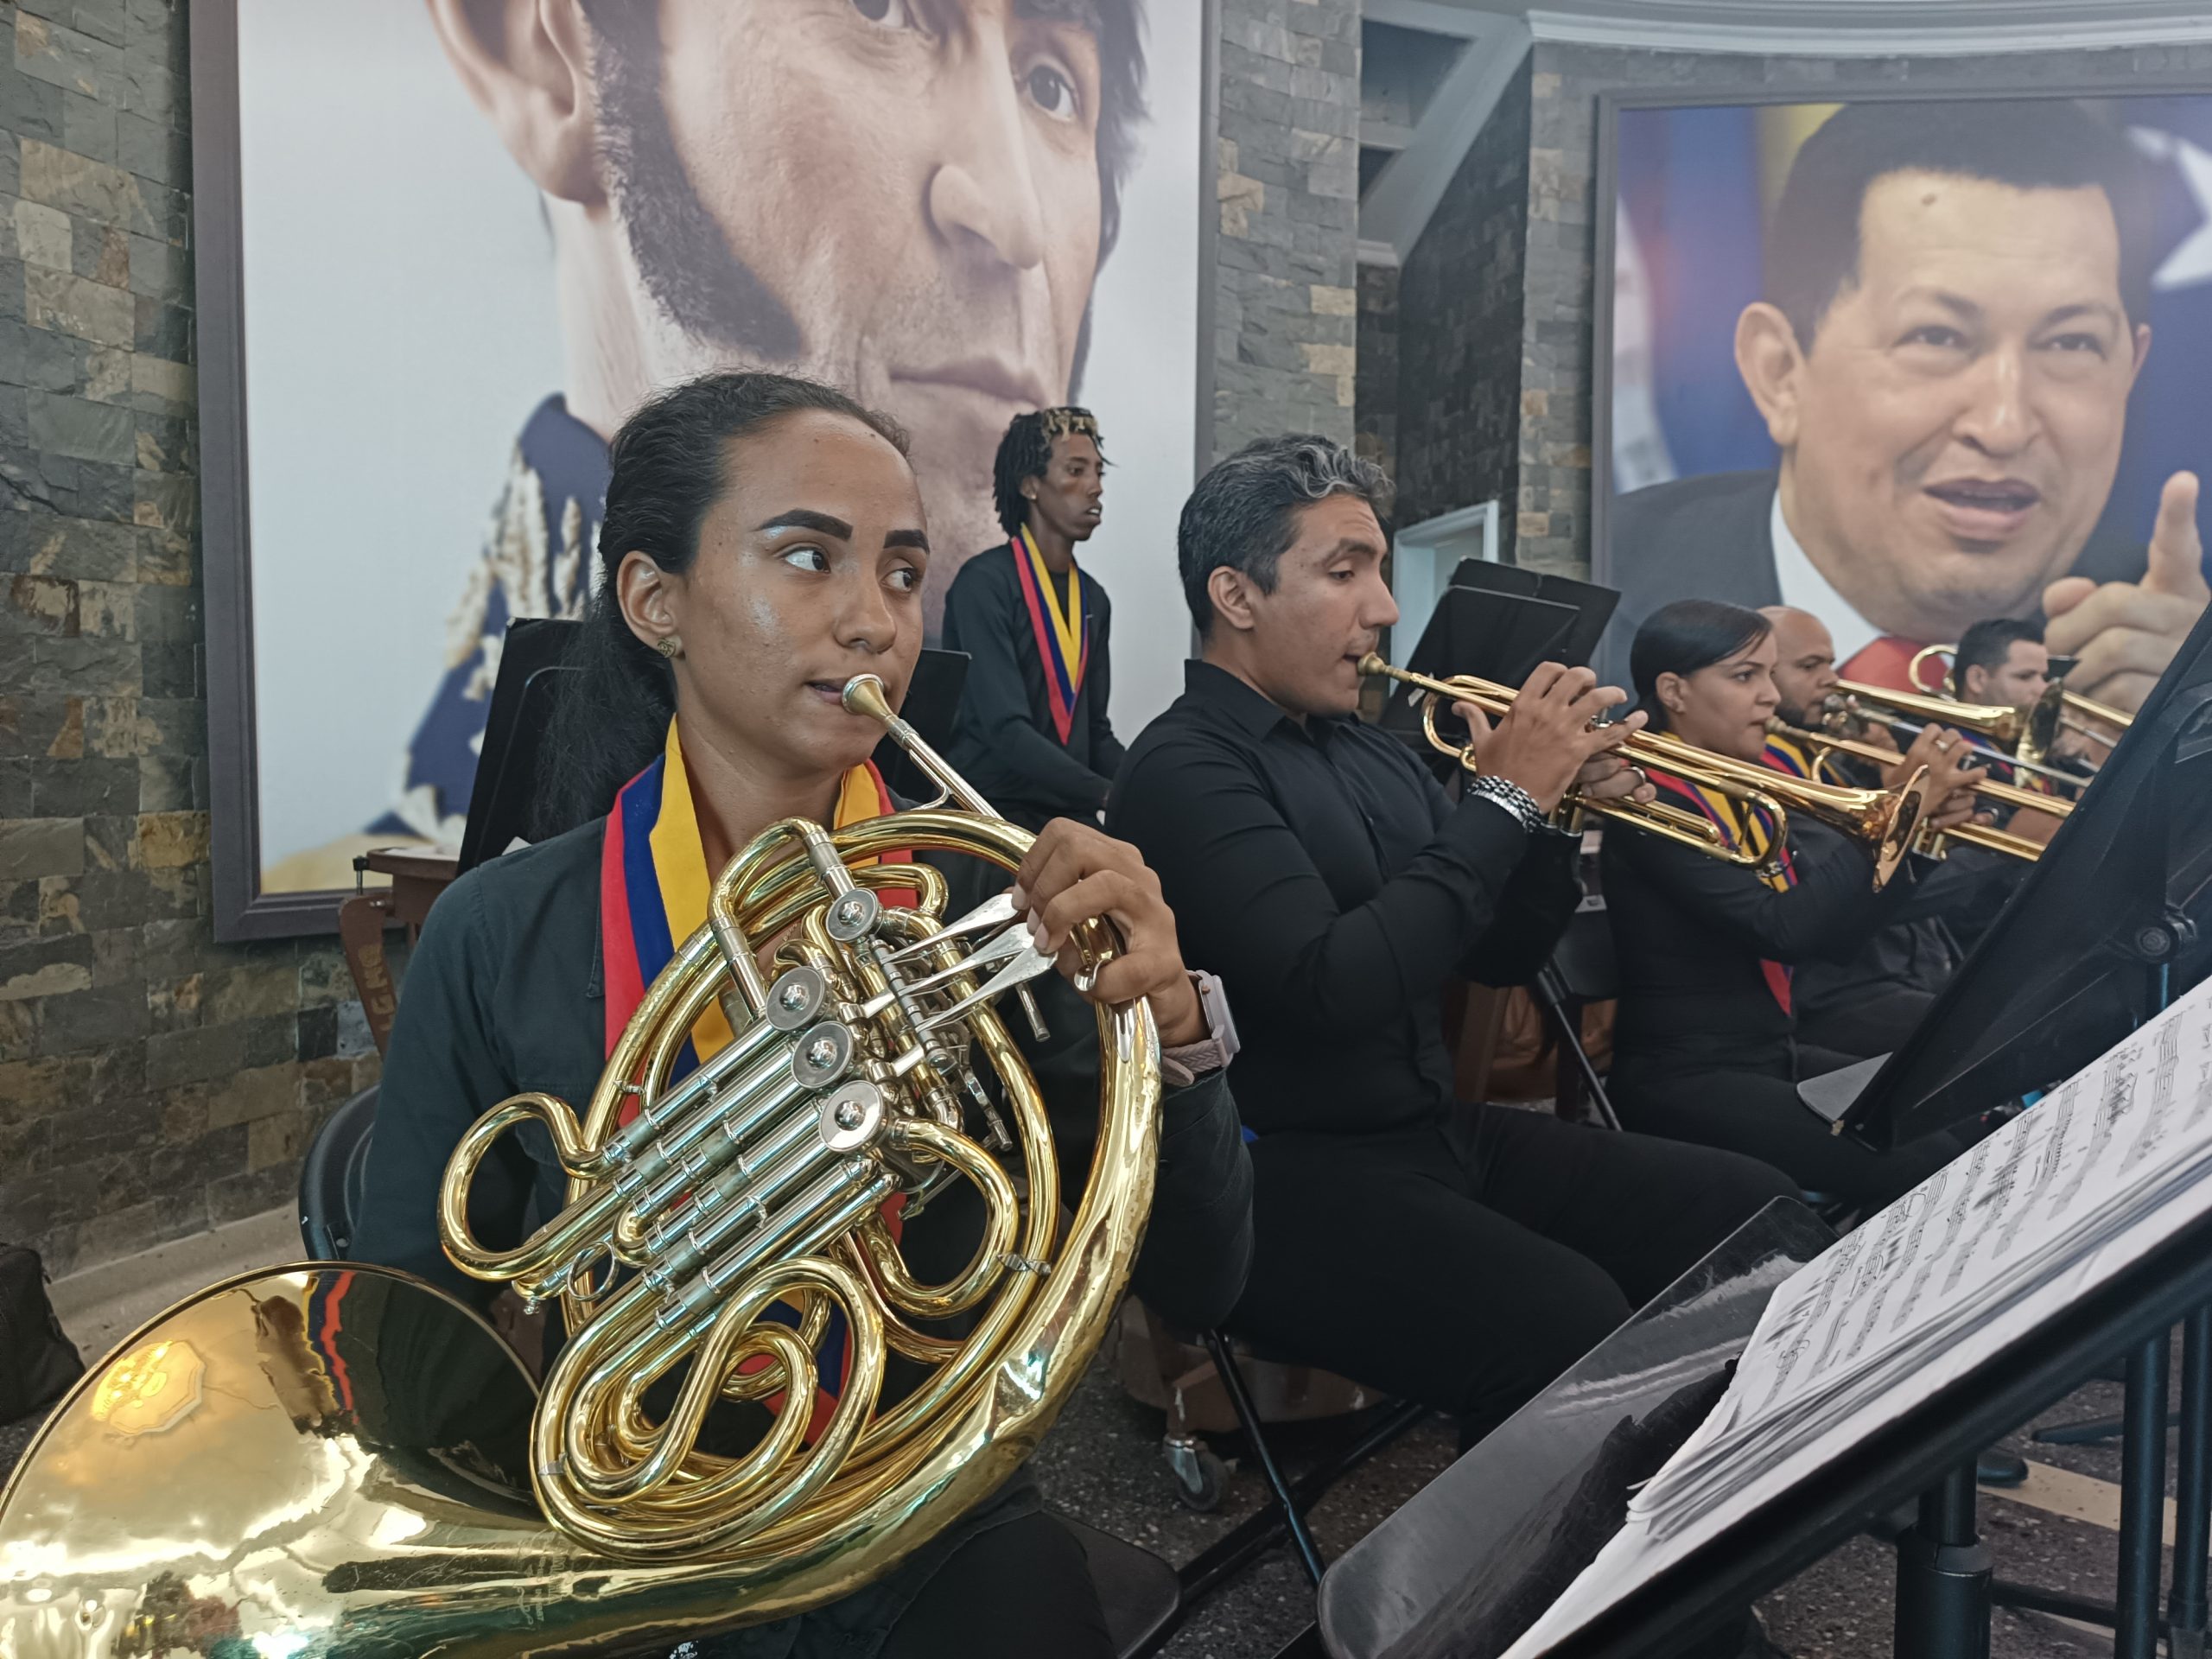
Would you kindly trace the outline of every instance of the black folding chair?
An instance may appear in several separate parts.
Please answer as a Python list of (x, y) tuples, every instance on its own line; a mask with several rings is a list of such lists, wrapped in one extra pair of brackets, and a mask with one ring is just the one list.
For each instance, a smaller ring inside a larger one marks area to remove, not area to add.
[(1210, 1594), (1262, 1554), (1287, 1538), (1310, 1581), (1318, 1586), (1326, 1563), (1312, 1536), (1307, 1517), (1311, 1510), (1338, 1480), (1427, 1417), (1428, 1408), (1414, 1402), (1390, 1402), (1376, 1408), (1374, 1419), (1294, 1482), (1287, 1478), (1267, 1436), (1266, 1427), (1230, 1338), (1217, 1327), (1202, 1332), (1201, 1338), (1270, 1495), (1268, 1503), (1184, 1567), (1179, 1574), (1182, 1597), (1186, 1606)]
[(1592, 1109), (1604, 1128), (1618, 1132), (1621, 1126), (1603, 1082), (1581, 1040), (1581, 1015), (1588, 1004), (1616, 999), (1618, 994), (1618, 973), (1612, 934), (1602, 898), (1592, 896), (1573, 917), (1552, 957), (1532, 985), (1532, 992), (1550, 1024), (1560, 1046), (1559, 1081), (1556, 1091), (1558, 1116), (1570, 1120), (1579, 1116), (1584, 1090)]

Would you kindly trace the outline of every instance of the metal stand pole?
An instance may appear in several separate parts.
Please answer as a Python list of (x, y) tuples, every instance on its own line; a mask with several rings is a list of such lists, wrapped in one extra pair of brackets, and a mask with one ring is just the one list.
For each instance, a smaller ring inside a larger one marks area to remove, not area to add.
[(1240, 1422), (1247, 1427), (1250, 1448), (1284, 1520), (1290, 1539), (1310, 1581), (1318, 1587), (1325, 1567), (1309, 1531), (1299, 1497), (1283, 1476), (1261, 1430), (1261, 1419), (1226, 1338), (1217, 1329), (1207, 1329), (1203, 1338)]
[(2212, 1554), (2212, 1305), (2195, 1310), (2184, 1321), (2175, 1552), (2168, 1611), (2168, 1649), (2171, 1659), (2202, 1659), (2206, 1649), (2208, 1554)]
[(2159, 1633), (2158, 1601), (2164, 1496), (2169, 1333), (2163, 1330), (2129, 1356), (2125, 1384), (2125, 1430), (2122, 1441), (2121, 1506), (2116, 1598), (2118, 1622), (2114, 1643), (2115, 1659), (2153, 1659)]
[(1917, 1522), (1898, 1539), (1894, 1636), (1895, 1659), (1987, 1659), (1990, 1653), (1992, 1560), (1976, 1533), (1974, 1466), (1970, 1462), (1950, 1472), (1941, 1484), (1921, 1495)]

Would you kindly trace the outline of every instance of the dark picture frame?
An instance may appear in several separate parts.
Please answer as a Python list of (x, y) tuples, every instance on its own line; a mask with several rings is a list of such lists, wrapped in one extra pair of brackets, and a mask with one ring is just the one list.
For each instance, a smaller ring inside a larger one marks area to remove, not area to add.
[[(334, 934), (346, 889), (290, 893), (262, 892), (251, 508), (246, 393), (247, 324), (243, 242), (238, 0), (190, 0), (189, 37), (192, 110), (193, 231), (198, 321), (202, 550), (206, 631), (213, 931), (218, 942)], [(1212, 460), (1215, 368), (1212, 354), (1219, 213), (1212, 188), (1218, 137), (1219, 0), (1199, 0), (1204, 60), (1199, 104), (1194, 479)], [(360, 603), (331, 613), (333, 672), (344, 674), (349, 650), (372, 663), (376, 649), (374, 594), (364, 593)], [(1185, 4), (1187, 0), (1148, 0), (1153, 7)]]
[(1970, 86), (1944, 83), (1902, 84), (1896, 79), (1846, 75), (1833, 80), (1789, 85), (1749, 79), (1684, 88), (1611, 88), (1599, 92), (1595, 130), (1595, 189), (1591, 207), (1593, 236), (1591, 277), (1593, 289), (1591, 399), (1590, 569), (1592, 582), (1616, 588), (1610, 519), (1613, 493), (1613, 388), (1615, 273), (1620, 114), (1628, 110), (1872, 103), (1967, 103), (2004, 100), (2101, 100), (2181, 95), (2212, 95), (2212, 76), (2123, 70), (2107, 80), (2042, 80), (2025, 66), (2017, 77)]

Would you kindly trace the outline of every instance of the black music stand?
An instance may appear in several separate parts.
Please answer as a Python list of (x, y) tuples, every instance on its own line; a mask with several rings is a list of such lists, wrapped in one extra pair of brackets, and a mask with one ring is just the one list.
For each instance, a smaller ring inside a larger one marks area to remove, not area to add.
[(455, 873), (464, 874), (507, 849), (517, 839), (540, 839), (561, 828), (537, 823), (537, 796), (542, 745), (563, 688), (575, 672), (572, 653), (582, 638), (582, 622), (550, 619), (524, 619), (509, 622), (490, 703)]
[[(2109, 1354), (2156, 1335), (2212, 1296), (2212, 1217), (2205, 1218), (1830, 1463), (1758, 1508), (1551, 1650), (1561, 1659), (1662, 1659), (1736, 1618), (1755, 1601), (1918, 1495), (1921, 1521), (1900, 1556), (1919, 1552), (1917, 1573), (1900, 1573), (1897, 1653), (1906, 1659), (1986, 1659), (1990, 1557), (1970, 1535), (1974, 1458), (1981, 1448), (2062, 1397)], [(1801, 1212), (1780, 1237), (1770, 1230), (1797, 1206), (1778, 1199), (1707, 1260), (1764, 1259), (1775, 1276), (1719, 1287), (1734, 1306), (1709, 1307), (1694, 1272), (1478, 1446), (1329, 1569), (1319, 1600), (1319, 1636), (1333, 1659), (1491, 1659), (1526, 1623), (1499, 1631), (1488, 1616), (1567, 1517), (1578, 1480), (1599, 1436), (1738, 1352), (1783, 1272), (1821, 1248), (1819, 1224)], [(2091, 1610), (2076, 1599), (1998, 1582), (1993, 1594), (2005, 1605), (2076, 1615)], [(1948, 1530), (1962, 1495), (1968, 1507), (1965, 1531)]]
[(1895, 1054), (1804, 1085), (1808, 1105), (1868, 1145), (1883, 1149), (1977, 1116), (1997, 1103), (2049, 1086), (2107, 1050), (2167, 996), (2198, 982), (2212, 963), (2204, 924), (2212, 921), (2212, 612), (2207, 612), (2071, 814), (1925, 1017)]
[(1341, 1659), (1459, 1659), (1529, 1576), (1530, 1559), (1569, 1517), (1576, 1478), (1624, 1416), (1644, 1417), (1688, 1381), (1721, 1371), (1742, 1351), (1777, 1286), (1835, 1241), (1834, 1232), (1796, 1201), (1778, 1198), (1767, 1206), (1344, 1555), (1322, 1578), (1316, 1615), (1325, 1646)]
[[(1510, 683), (1516, 684), (1545, 657), (1574, 666), (1588, 666), (1621, 598), (1617, 590), (1529, 568), (1468, 558), (1455, 566), (1447, 588), (1498, 596), (1519, 597), (1563, 606), (1576, 613), (1576, 620), (1551, 649), (1528, 661)], [(1459, 671), (1478, 672), (1492, 678), (1504, 677), (1479, 668)]]
[[(1437, 679), (1467, 674), (1517, 689), (1535, 668), (1548, 659), (1579, 665), (1587, 650), (1578, 646), (1590, 632), (1591, 614), (1564, 598), (1461, 586), (1454, 584), (1442, 594), (1421, 639), (1402, 666)], [(1421, 700), (1427, 695), (1412, 687), (1394, 683), (1377, 724), (1425, 755), (1432, 754), (1422, 732)], [(1545, 578), (1559, 591), (1582, 588), (1596, 596), (1596, 627), (1601, 632), (1617, 594), (1559, 578)], [(1460, 568), (1486, 571), (1514, 569), (1468, 560)], [(1446, 716), (1446, 730), (1458, 722)], [(1452, 763), (1437, 756), (1440, 766)]]

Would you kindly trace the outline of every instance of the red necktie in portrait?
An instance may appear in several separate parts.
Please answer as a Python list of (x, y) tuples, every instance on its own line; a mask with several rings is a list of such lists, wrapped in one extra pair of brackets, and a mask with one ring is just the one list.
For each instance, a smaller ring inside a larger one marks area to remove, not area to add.
[(1908, 672), (1912, 658), (1922, 647), (1916, 643), (1885, 634), (1862, 648), (1840, 667), (1840, 677), (1858, 683), (1897, 691), (1918, 691), (1923, 688), (1914, 685)]

